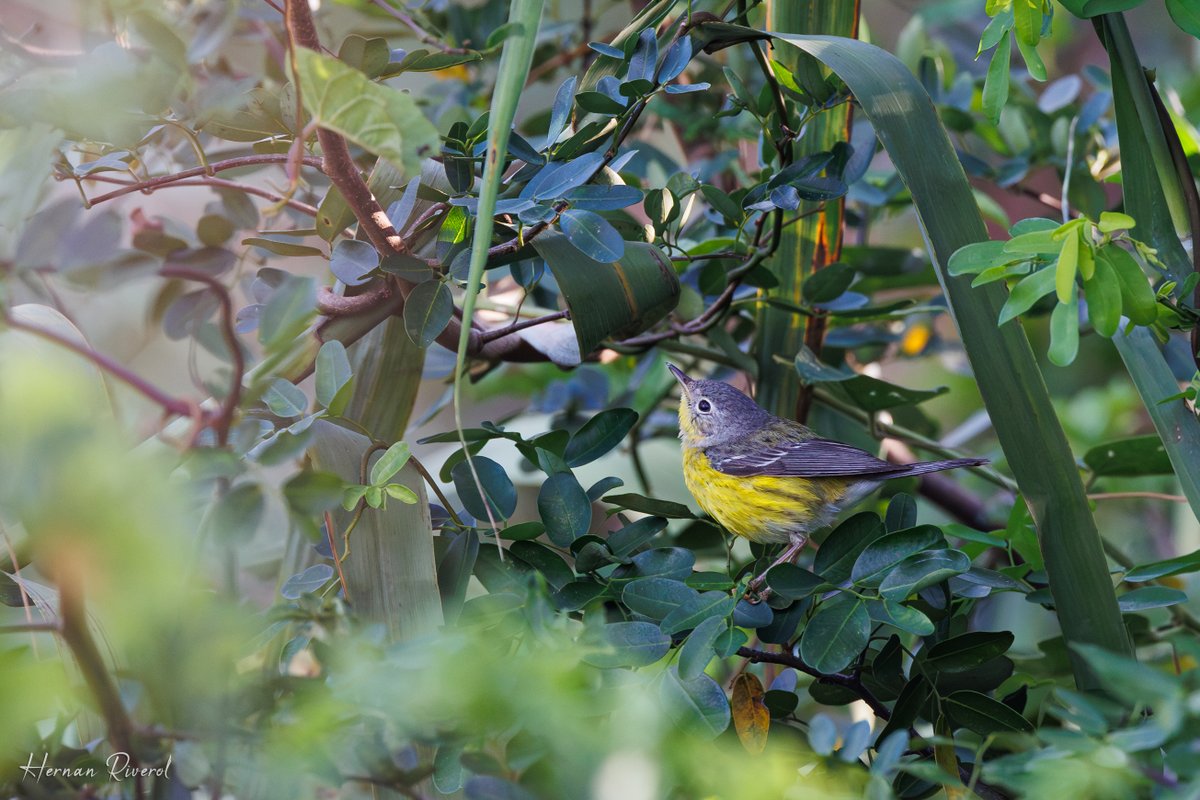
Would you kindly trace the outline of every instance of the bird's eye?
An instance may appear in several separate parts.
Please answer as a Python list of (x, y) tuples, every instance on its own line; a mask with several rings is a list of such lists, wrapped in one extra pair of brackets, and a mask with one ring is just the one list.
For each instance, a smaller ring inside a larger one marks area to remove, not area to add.
[(702, 413), (709, 413), (712, 409), (710, 402), (706, 399), (701, 399), (697, 404), (697, 409)]

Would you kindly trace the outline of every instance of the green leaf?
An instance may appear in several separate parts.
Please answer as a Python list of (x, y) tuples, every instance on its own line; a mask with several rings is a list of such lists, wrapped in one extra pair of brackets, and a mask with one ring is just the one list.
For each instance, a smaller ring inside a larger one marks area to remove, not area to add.
[(420, 111), (411, 95), (373, 82), (359, 71), (332, 58), (306, 48), (296, 48), (295, 55), (304, 106), (316, 123), (340, 134), (372, 153), (389, 161), (409, 175), (419, 174), (423, 155), (434, 151), (438, 144), (438, 132)]
[[(1076, 285), (1075, 280), (1079, 265), (1079, 255), (1080, 243), (1078, 235), (1073, 231), (1063, 238), (1056, 268), (1056, 290), (1059, 301), (1063, 304), (1069, 303), (1076, 297)], [(1013, 0), (1018, 3), (1024, 0)]]
[(1084, 463), (1098, 476), (1120, 476), (1167, 475), (1172, 473), (1172, 465), (1162, 441), (1156, 434), (1134, 437), (1102, 443), (1089, 450), (1083, 457)]
[(858, 375), (839, 384), (856, 406), (870, 413), (905, 406), (915, 405), (946, 393), (949, 389), (943, 386), (932, 390), (915, 390), (893, 384), (865, 375)]
[(1078, 352), (1079, 340), (1079, 304), (1077, 298), (1073, 298), (1068, 302), (1058, 304), (1052, 312), (1050, 325), (1051, 343), (1048, 353), (1050, 361), (1060, 367), (1067, 366), (1073, 362)]
[(502, 530), (500, 534), (501, 538), (512, 541), (517, 541), (535, 539), (542, 535), (546, 531), (544, 526), (540, 521), (534, 520), (524, 522), (510, 525)]
[(317, 564), (306, 569), (302, 572), (289, 577), (280, 588), (280, 593), (283, 598), (294, 600), (306, 594), (311, 594), (322, 588), (334, 576), (334, 568), (328, 564)]
[(1194, 37), (1200, 39), (1200, 7), (1189, 0), (1166, 0), (1166, 7), (1172, 19), (1179, 28)]
[(1027, 311), (1039, 300), (1046, 295), (1055, 290), (1056, 270), (1047, 266), (1020, 280), (1013, 288), (999, 315), (997, 324), (1002, 325)]
[(353, 34), (344, 40), (338, 51), (339, 60), (361, 71), (370, 78), (374, 78), (380, 75), (388, 65), (390, 58), (390, 49), (386, 39), (379, 37), (368, 38)]
[(870, 633), (870, 619), (863, 601), (849, 594), (840, 594), (834, 598), (821, 604), (812, 618), (804, 628), (800, 642), (800, 654), (803, 661), (823, 674), (835, 673), (847, 666), (866, 647)]
[(646, 497), (638, 494), (629, 493), (627, 494), (609, 495), (603, 498), (605, 502), (617, 505), (628, 510), (649, 514), (670, 519), (695, 519), (696, 517), (687, 506), (678, 503)]
[(578, 93), (575, 98), (575, 102), (583, 111), (608, 116), (615, 116), (623, 114), (627, 107), (620, 102), (599, 91), (584, 91)]
[(939, 642), (925, 651), (925, 662), (927, 667), (937, 672), (960, 672), (969, 670), (1008, 651), (1014, 640), (1014, 635), (1008, 631), (996, 632), (972, 631)]
[(246, 544), (253, 537), (263, 516), (265, 503), (261, 485), (257, 483), (242, 483), (227, 492), (215, 502), (206, 521), (206, 529), (211, 531), (220, 542), (237, 545)]
[(618, 446), (637, 422), (638, 413), (628, 408), (615, 408), (603, 411), (591, 418), (577, 431), (573, 434), (564, 454), (564, 459), (570, 467), (578, 467), (596, 460)]
[(269, 350), (278, 349), (299, 335), (309, 324), (315, 315), (316, 287), (313, 279), (289, 274), (283, 278), (262, 308), (259, 318), (259, 342)]
[(931, 525), (924, 525), (887, 534), (871, 542), (860, 554), (854, 563), (851, 574), (851, 579), (856, 585), (877, 586), (882, 581), (887, 571), (906, 558), (922, 551), (939, 546), (945, 547), (945, 540), (940, 529)]
[(1157, 302), (1153, 291), (1141, 267), (1129, 252), (1116, 245), (1110, 245), (1097, 251), (1097, 262), (1104, 261), (1116, 276), (1120, 286), (1123, 312), (1135, 325), (1151, 325), (1157, 318)]
[(292, 418), (300, 416), (307, 412), (308, 404), (308, 399), (302, 390), (290, 382), (281, 378), (277, 378), (269, 386), (263, 396), (264, 401), (272, 413), (278, 416), (286, 418)]
[(393, 444), (377, 459), (371, 469), (370, 476), (370, 484), (376, 486), (383, 486), (404, 467), (411, 457), (409, 445), (405, 442), (401, 441)]
[(1090, 278), (1084, 281), (1084, 288), (1089, 318), (1097, 333), (1106, 337), (1112, 337), (1119, 328), (1122, 308), (1121, 285), (1109, 261), (1099, 257), (1095, 259), (1094, 272)]
[(816, 271), (802, 282), (802, 296), (810, 303), (818, 305), (832, 301), (843, 295), (855, 278), (855, 271), (847, 265), (842, 263), (832, 263)]
[(601, 630), (602, 638), (598, 641), (581, 641), (584, 648), (580, 657), (585, 663), (602, 668), (629, 667), (639, 667), (652, 664), (667, 654), (672, 640), (651, 622), (618, 622), (605, 625)]
[(817, 575), (793, 564), (785, 563), (772, 567), (767, 573), (766, 578), (767, 584), (775, 594), (790, 600), (797, 600), (813, 595), (821, 586), (825, 586), (829, 583)]
[(550, 541), (561, 547), (567, 547), (577, 538), (587, 533), (592, 517), (591, 501), (573, 474), (569, 472), (559, 472), (548, 477), (540, 489), (537, 501), (538, 510)]
[(621, 592), (621, 600), (631, 611), (657, 621), (661, 621), (678, 608), (698, 598), (700, 593), (675, 578), (649, 577), (633, 580), (626, 584)]
[[(943, 700), (945, 711), (956, 726), (964, 727), (983, 736), (995, 733), (1008, 732), (1032, 732), (1035, 728), (1024, 717), (1008, 706), (980, 692), (969, 690), (961, 690), (952, 693)], [(1014, 0), (1014, 2), (1023, 2), (1026, 0)]]
[(715, 186), (706, 184), (701, 186), (700, 190), (705, 199), (713, 209), (723, 216), (729, 224), (736, 225), (741, 222), (745, 215), (744, 211), (724, 192)]
[(1131, 590), (1118, 596), (1118, 603), (1122, 613), (1131, 613), (1156, 608), (1167, 607), (1188, 601), (1188, 597), (1185, 592), (1164, 586), (1148, 586)]
[(533, 541), (517, 541), (510, 546), (509, 551), (513, 556), (530, 565), (544, 576), (552, 589), (557, 590), (572, 582), (575, 576), (573, 571), (567, 564), (560, 555), (544, 545)]
[(672, 635), (694, 628), (702, 622), (710, 618), (726, 619), (731, 615), (738, 599), (720, 591), (708, 591), (699, 594), (672, 610), (662, 621), (661, 625), (664, 632)]
[(958, 249), (950, 258), (947, 265), (947, 273), (954, 276), (968, 274), (975, 274), (997, 265), (1006, 263), (1012, 260), (1007, 254), (1005, 241), (984, 241), (966, 245)]
[(401, 502), (411, 505), (419, 503), (419, 496), (413, 491), (407, 487), (401, 484), (392, 483), (384, 486), (384, 490), (388, 496)]
[(583, 255), (564, 235), (550, 231), (533, 240), (534, 247), (553, 273), (571, 315), (581, 356), (591, 353), (607, 338), (619, 339), (635, 335), (649, 328), (665, 317), (677, 304), (681, 291), (676, 272), (669, 258), (654, 245), (641, 242), (624, 242), (622, 256), (614, 263), (605, 263)]
[(1031, 46), (1018, 37), (1016, 42), (1028, 69), (1031, 77), (1035, 80), (1044, 82), (1047, 78), (1047, 70), (1044, 62), (1038, 52), (1035, 46)]
[(391, 65), (383, 72), (383, 77), (390, 77), (407, 72), (436, 72), (464, 64), (482, 61), (482, 53), (470, 50), (463, 52), (434, 52), (423, 49), (418, 49), (409, 52), (403, 60), (396, 64)]
[(715, 643), (718, 637), (729, 628), (721, 616), (710, 616), (695, 626), (680, 649), (678, 660), (678, 672), (681, 679), (685, 681), (690, 680), (702, 674), (715, 655)]
[(670, 716), (679, 726), (698, 735), (713, 738), (723, 732), (729, 725), (731, 718), (731, 709), (724, 691), (712, 678), (702, 674), (687, 681), (680, 677), (675, 667), (671, 667), (663, 676), (661, 691)]
[(900, 630), (920, 636), (927, 636), (932, 634), (935, 629), (933, 623), (925, 614), (918, 610), (889, 599), (868, 601), (867, 607), (870, 618), (876, 622), (890, 625)]
[(817, 551), (813, 567), (815, 572), (828, 582), (836, 585), (850, 578), (856, 560), (866, 547), (885, 534), (886, 530), (877, 515), (869, 512), (863, 512), (849, 517), (830, 533)]
[(807, 385), (818, 383), (848, 381), (860, 376), (844, 366), (840, 367), (833, 367), (821, 361), (811, 349), (802, 345), (795, 358), (794, 363), (795, 368), (803, 383)]
[(1123, 580), (1127, 582), (1142, 582), (1175, 575), (1200, 571), (1200, 549), (1188, 554), (1169, 559), (1147, 563), (1130, 568), (1124, 575)]
[(328, 510), (340, 505), (343, 493), (344, 483), (337, 475), (324, 471), (304, 470), (288, 480), (283, 487), (284, 496), (290, 508), (298, 514), (306, 516), (317, 516)]
[(324, 343), (318, 353), (315, 364), (315, 392), (318, 403), (326, 407), (332, 415), (340, 415), (349, 402), (353, 376), (352, 369), (344, 345), (335, 339)]
[(1031, 47), (1036, 46), (1039, 40), (1042, 27), (1042, 0), (1012, 0), (1012, 6), (1015, 30), (1019, 39), (1025, 44)]
[(1061, 238), (1054, 236), (1061, 226), (1046, 228), (1039, 225), (1033, 229), (1016, 235), (1011, 239), (1003, 243), (1003, 252), (1014, 256), (1033, 255), (1050, 256), (1058, 254), (1061, 250), (1063, 245)]
[(1151, 332), (1145, 329), (1136, 329), (1126, 334), (1115, 336), (1113, 340), (1159, 434), (1182, 490), (1188, 500), (1194, 514), (1200, 515), (1200, 471), (1193, 466), (1200, 463), (1200, 428), (1194, 415), (1182, 399), (1164, 400), (1176, 394), (1178, 384), (1172, 371)]
[(565, 211), (560, 215), (559, 224), (569, 241), (582, 253), (595, 261), (602, 263), (610, 263), (618, 261), (624, 253), (625, 243), (620, 234), (607, 220), (593, 212), (574, 208)]
[[(615, 556), (622, 558), (627, 557), (667, 527), (667, 519), (652, 516), (636, 520), (623, 528), (610, 534), (607, 540), (608, 547)], [(593, 495), (589, 491), (589, 499)]]
[(370, 275), (379, 265), (379, 254), (372, 245), (364, 241), (352, 240), (342, 240), (334, 247), (330, 261), (330, 270), (345, 286), (357, 286), (370, 281)]
[(925, 551), (909, 557), (903, 561), (888, 574), (880, 584), (880, 593), (884, 598), (900, 601), (924, 588), (937, 584), (953, 576), (967, 571), (970, 567), (970, 560), (965, 553), (951, 549)]
[[(516, 489), (502, 466), (490, 459), (480, 456), (474, 456), (472, 460), (484, 493), (492, 510), (492, 515), (499, 520), (508, 519), (516, 509), (517, 497)], [(469, 463), (464, 460), (455, 465), (451, 473), (460, 500), (468, 512), (477, 520), (488, 521), (487, 507), (473, 479)]]
[(1082, 18), (1090, 18), (1102, 15), (1125, 11), (1140, 5), (1145, 0), (1060, 0), (1061, 4), (1073, 14)]
[(416, 285), (413, 289), (404, 305), (403, 314), (405, 329), (412, 342), (423, 348), (429, 346), (445, 329), (453, 315), (454, 303), (450, 289), (445, 283), (438, 281), (430, 281)]
[(695, 556), (691, 551), (676, 547), (650, 549), (631, 558), (629, 565), (624, 565), (614, 573), (613, 578), (638, 577), (661, 577), (682, 580), (691, 575), (695, 560)]
[(885, 527), (891, 533), (902, 531), (915, 527), (918, 514), (916, 500), (910, 495), (902, 492), (893, 496), (889, 501), (885, 517)]
[(1001, 111), (1006, 103), (1009, 91), (1011, 51), (1011, 33), (1006, 31), (991, 56), (983, 90), (983, 112), (993, 124), (998, 124)]
[(1100, 215), (1098, 226), (1103, 233), (1111, 233), (1115, 231), (1133, 229), (1136, 225), (1136, 221), (1130, 216), (1121, 212), (1104, 211)]
[(242, 240), (242, 244), (257, 247), (277, 255), (288, 256), (316, 256), (321, 257), (325, 255), (323, 251), (317, 248), (285, 240), (262, 237), (249, 237)]

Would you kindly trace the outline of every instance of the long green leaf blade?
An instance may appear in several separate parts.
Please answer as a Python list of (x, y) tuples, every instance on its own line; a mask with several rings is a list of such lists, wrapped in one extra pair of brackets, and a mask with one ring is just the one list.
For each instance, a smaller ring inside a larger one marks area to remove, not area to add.
[[(998, 283), (971, 289), (969, 277), (949, 277), (945, 268), (951, 254), (964, 245), (987, 240), (987, 233), (962, 168), (930, 100), (916, 79), (897, 58), (870, 44), (833, 37), (776, 35), (780, 39), (811, 53), (835, 71), (854, 93), (911, 193), (919, 221), (997, 435), (1035, 520), (1064, 637), (1070, 642), (1093, 643), (1119, 653), (1132, 653), (1110, 580), (1101, 542), (1068, 444), (1049, 399), (1045, 384), (1023, 330), (1014, 321), (998, 327), (995, 323), (1006, 294)], [(1085, 661), (1072, 657), (1076, 681), (1083, 688), (1097, 685)]]

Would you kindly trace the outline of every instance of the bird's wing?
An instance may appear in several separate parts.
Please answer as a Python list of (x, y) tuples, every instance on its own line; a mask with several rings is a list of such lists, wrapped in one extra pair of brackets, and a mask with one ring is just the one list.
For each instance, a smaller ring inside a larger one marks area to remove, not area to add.
[(856, 477), (885, 479), (908, 469), (905, 465), (897, 465), (880, 459), (856, 447), (831, 440), (811, 439), (783, 443), (766, 447), (758, 447), (744, 442), (734, 446), (710, 448), (707, 452), (711, 467), (727, 475), (740, 477), (763, 476), (790, 477)]

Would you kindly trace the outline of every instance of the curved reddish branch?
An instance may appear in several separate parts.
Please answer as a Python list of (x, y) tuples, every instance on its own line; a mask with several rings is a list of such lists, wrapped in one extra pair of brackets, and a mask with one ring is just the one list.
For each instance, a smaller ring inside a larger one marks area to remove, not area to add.
[[(281, 164), (287, 162), (289, 156), (281, 154), (264, 154), (233, 158), (134, 183), (100, 196), (88, 199), (89, 207), (111, 199), (135, 192), (148, 192), (160, 187), (186, 179), (213, 174), (217, 172), (249, 166), (265, 164)], [(303, 164), (321, 169), (322, 160), (309, 156), (301, 160)]]
[(215, 433), (219, 444), (223, 446), (227, 441), (229, 432), (240, 401), (245, 370), (245, 357), (236, 334), (233, 305), (229, 292), (223, 283), (213, 276), (201, 271), (182, 267), (166, 267), (159, 272), (165, 277), (177, 278), (202, 283), (215, 293), (220, 304), (222, 336), (230, 353), (232, 368), (230, 387), (222, 403), (220, 413), (214, 422)]

